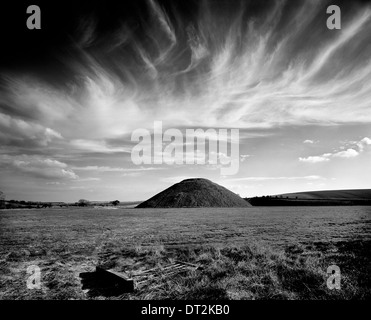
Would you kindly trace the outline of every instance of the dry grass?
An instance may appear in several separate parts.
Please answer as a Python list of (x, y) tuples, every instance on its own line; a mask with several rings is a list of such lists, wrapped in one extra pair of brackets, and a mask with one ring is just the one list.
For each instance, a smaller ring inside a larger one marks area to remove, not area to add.
[[(363, 246), (358, 243), (340, 243), (336, 246), (327, 244), (318, 251), (297, 245), (290, 246), (282, 251), (273, 250), (261, 244), (255, 244), (240, 246), (204, 246), (162, 249), (160, 251), (157, 247), (123, 252), (117, 252), (117, 256), (123, 255), (135, 261), (145, 261), (148, 266), (170, 263), (174, 258), (203, 265), (203, 270), (194, 272), (161, 281), (134, 294), (127, 294), (122, 298), (131, 299), (258, 299), (366, 299), (371, 297), (369, 272), (368, 267), (370, 262), (367, 253), (371, 245)], [(341, 290), (328, 290), (326, 283), (328, 276), (326, 272), (328, 266), (336, 262), (342, 270)], [(117, 261), (110, 266), (119, 270), (129, 268)], [(365, 264), (358, 263), (363, 258)]]
[[(207, 238), (202, 225), (178, 219), (171, 234), (171, 229), (161, 230), (153, 228), (153, 219), (148, 216), (128, 215), (119, 217), (117, 212), (99, 216), (92, 210), (70, 213), (67, 220), (63, 211), (53, 212), (42, 217), (39, 212), (32, 214), (3, 216), (0, 225), (0, 299), (184, 299), (371, 299), (370, 263), (371, 241), (366, 239), (362, 240), (288, 242), (277, 247), (273, 242), (256, 241), (252, 238), (241, 238), (242, 227), (234, 225), (228, 230), (222, 229), (220, 225), (213, 226), (219, 232), (212, 238)], [(175, 260), (186, 261), (202, 265), (204, 270), (180, 274), (172, 278), (162, 279), (134, 293), (115, 296), (97, 291), (82, 290), (80, 274), (86, 272), (93, 272), (98, 264), (117, 271), (140, 270), (171, 263)], [(341, 290), (329, 290), (326, 285), (327, 267), (333, 264), (339, 265), (342, 275)], [(26, 286), (27, 275), (26, 270), (29, 265), (38, 265), (41, 269), (41, 290), (29, 290)], [(140, 218), (140, 231), (138, 225), (128, 224), (124, 236), (122, 233), (124, 221), (135, 221)], [(232, 234), (231, 230), (235, 232), (235, 238), (223, 238), (224, 244), (218, 237)], [(362, 224), (357, 224), (358, 229), (368, 232)], [(229, 228), (228, 224), (222, 221), (223, 228)], [(175, 232), (177, 227), (183, 232)], [(203, 238), (205, 244), (199, 244)]]
[[(370, 244), (353, 243), (321, 244), (314, 247), (304, 247), (298, 244), (289, 246), (281, 251), (273, 250), (269, 247), (257, 243), (240, 246), (223, 246), (167, 247), (160, 245), (148, 247), (139, 247), (125, 248), (117, 241), (115, 246), (108, 242), (109, 250), (104, 244), (98, 256), (75, 255), (71, 252), (62, 259), (58, 255), (48, 256), (41, 250), (33, 255), (31, 260), (30, 253), (22, 251), (9, 253), (0, 260), (1, 280), (0, 299), (177, 299), (239, 299), (367, 299), (371, 298), (369, 269), (370, 261), (368, 254), (371, 248)], [(124, 294), (119, 297), (102, 293), (98, 290), (82, 291), (80, 272), (94, 271), (94, 266), (98, 264), (118, 271), (141, 270), (161, 265), (165, 266), (175, 260), (180, 260), (202, 265), (203, 269), (152, 282), (149, 286), (130, 294)], [(30, 264), (37, 264), (42, 270), (42, 290), (30, 290), (26, 288), (25, 281), (27, 275), (25, 271)], [(342, 271), (341, 290), (329, 290), (326, 285), (326, 268), (333, 263), (337, 263)]]

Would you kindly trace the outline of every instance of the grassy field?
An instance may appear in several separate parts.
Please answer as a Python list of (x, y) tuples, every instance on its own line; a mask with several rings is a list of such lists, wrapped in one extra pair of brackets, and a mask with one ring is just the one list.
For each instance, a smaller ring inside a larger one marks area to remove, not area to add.
[[(359, 215), (354, 224), (335, 216), (338, 226), (333, 226), (334, 221), (323, 218), (317, 225), (328, 224), (334, 228), (328, 230), (329, 235), (321, 237), (313, 230), (313, 239), (302, 228), (296, 237), (288, 231), (279, 231), (279, 212), (274, 216), (258, 219), (260, 212), (232, 212), (214, 211), (202, 213), (194, 211), (185, 216), (168, 212), (133, 209), (100, 211), (92, 209), (58, 210), (32, 210), (4, 211), (0, 213), (0, 299), (371, 299), (370, 262), (371, 242), (369, 236), (369, 212)], [(176, 259), (202, 265), (203, 269), (156, 281), (133, 293), (116, 295), (97, 288), (83, 289), (80, 274), (94, 272), (96, 264), (119, 271), (132, 271), (167, 265)], [(31, 290), (26, 288), (27, 268), (30, 264), (41, 267), (41, 290)], [(341, 290), (329, 290), (326, 285), (327, 276), (326, 269), (334, 263), (341, 268)], [(351, 231), (357, 231), (359, 236), (345, 236)], [(298, 218), (293, 217), (284, 224), (294, 223)], [(336, 240), (331, 233), (338, 233), (340, 237)], [(262, 236), (271, 232), (271, 238)], [(344, 229), (346, 223), (352, 226)]]

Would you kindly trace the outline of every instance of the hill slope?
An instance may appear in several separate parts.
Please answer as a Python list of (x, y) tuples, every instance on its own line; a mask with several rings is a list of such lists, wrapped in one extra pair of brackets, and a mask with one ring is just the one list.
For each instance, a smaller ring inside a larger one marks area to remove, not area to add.
[(239, 196), (227, 189), (207, 179), (196, 178), (192, 179), (186, 179), (170, 187), (137, 206), (137, 208), (169, 208), (192, 207), (249, 207), (251, 205)]
[(284, 197), (294, 198), (297, 197), (300, 199), (336, 199), (351, 200), (355, 199), (360, 200), (362, 199), (367, 200), (371, 200), (371, 189), (353, 189), (349, 190), (333, 190), (317, 191), (303, 192), (283, 194), (281, 195)]
[(247, 201), (254, 206), (321, 206), (328, 205), (326, 206), (361, 205), (371, 205), (371, 189), (354, 189), (350, 190), (335, 190), (315, 191), (291, 193), (271, 196), (248, 198)]

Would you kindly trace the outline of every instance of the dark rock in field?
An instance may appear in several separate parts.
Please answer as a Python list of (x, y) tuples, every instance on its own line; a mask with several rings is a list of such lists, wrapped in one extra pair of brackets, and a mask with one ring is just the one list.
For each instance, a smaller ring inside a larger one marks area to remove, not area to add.
[(31, 248), (29, 252), (30, 253), (29, 255), (33, 257), (42, 256), (47, 255), (46, 250), (45, 250), (41, 248)]
[(136, 208), (170, 208), (193, 207), (247, 207), (251, 206), (249, 203), (236, 194), (225, 188), (209, 180), (200, 178), (196, 178), (192, 179), (187, 179), (180, 182), (159, 193), (146, 201), (138, 205)]
[(121, 294), (135, 291), (134, 290), (134, 281), (125, 277), (118, 273), (111, 270), (106, 270), (100, 267), (97, 267), (95, 272), (84, 272), (80, 273), (81, 282), (83, 290), (87, 290), (88, 297), (95, 297), (102, 296), (106, 297), (123, 295)]

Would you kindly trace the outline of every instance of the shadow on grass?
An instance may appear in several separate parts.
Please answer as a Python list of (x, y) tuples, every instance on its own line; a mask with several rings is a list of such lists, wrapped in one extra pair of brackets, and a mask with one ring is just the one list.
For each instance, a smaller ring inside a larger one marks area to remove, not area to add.
[(105, 276), (100, 272), (94, 271), (96, 272), (84, 272), (79, 275), (81, 279), (82, 287), (83, 290), (89, 289), (87, 293), (88, 297), (97, 297), (101, 296), (106, 297), (113, 297), (122, 295), (124, 293), (131, 292), (132, 288), (128, 285), (122, 282), (119, 282), (109, 277)]

